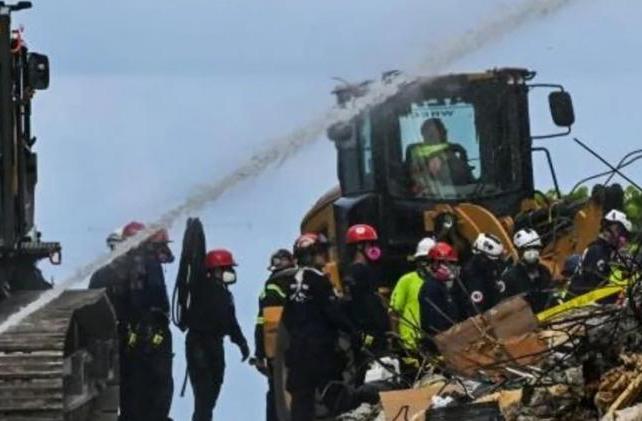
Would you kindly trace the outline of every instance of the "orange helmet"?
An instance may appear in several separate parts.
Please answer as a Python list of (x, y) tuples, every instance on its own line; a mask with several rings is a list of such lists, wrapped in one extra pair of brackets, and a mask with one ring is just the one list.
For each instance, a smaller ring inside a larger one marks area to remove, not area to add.
[(205, 260), (205, 267), (208, 269), (212, 269), (218, 267), (224, 267), (237, 266), (235, 261), (231, 252), (225, 249), (214, 249), (207, 253)]
[(357, 224), (350, 227), (347, 232), (346, 237), (346, 244), (353, 244), (361, 242), (377, 241), (378, 237), (377, 231), (372, 226), (365, 224)]
[(449, 244), (444, 242), (438, 242), (430, 251), (428, 254), (428, 258), (433, 261), (446, 262), (458, 262), (458, 254), (456, 250)]

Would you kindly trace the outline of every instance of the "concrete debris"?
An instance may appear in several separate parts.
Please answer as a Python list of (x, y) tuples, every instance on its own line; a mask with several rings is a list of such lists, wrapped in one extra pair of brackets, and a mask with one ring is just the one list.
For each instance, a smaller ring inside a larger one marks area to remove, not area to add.
[[(390, 420), (433, 419), (458, 421), (464, 419), (521, 421), (549, 420), (588, 421), (642, 420), (642, 329), (637, 312), (628, 306), (604, 305), (570, 311), (552, 321), (540, 324), (532, 324), (534, 316), (520, 301), (514, 301), (454, 327), (435, 339), (441, 354), (413, 388), (380, 392), (381, 406), (361, 407), (344, 420)], [(492, 408), (484, 405), (494, 405), (498, 415), (493, 415)]]
[(637, 421), (642, 420), (642, 404), (638, 404), (627, 408), (623, 409), (610, 414), (606, 415), (602, 417), (601, 421)]

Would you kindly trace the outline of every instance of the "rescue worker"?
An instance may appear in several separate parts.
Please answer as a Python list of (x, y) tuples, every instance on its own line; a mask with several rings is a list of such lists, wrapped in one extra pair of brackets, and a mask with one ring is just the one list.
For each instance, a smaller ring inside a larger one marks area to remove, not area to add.
[(404, 349), (411, 351), (416, 350), (417, 346), (417, 341), (420, 337), (420, 315), (419, 292), (424, 281), (421, 275), (420, 269), (425, 266), (430, 251), (436, 243), (434, 239), (430, 237), (426, 237), (420, 241), (417, 245), (416, 251), (413, 257), (416, 266), (416, 270), (403, 275), (396, 284), (391, 294), (390, 305), (398, 330)]
[(315, 393), (330, 381), (339, 377), (340, 371), (340, 360), (335, 350), (335, 346), (339, 331), (343, 331), (349, 334), (356, 344), (355, 331), (347, 317), (343, 314), (340, 304), (329, 279), (322, 271), (328, 259), (328, 242), (324, 235), (319, 233), (307, 233), (300, 236), (294, 244), (294, 253), (299, 269), (290, 281), (282, 321), (289, 334), (290, 341), (285, 356), (285, 362), (289, 371), (285, 386), (291, 395), (291, 421), (311, 421), (315, 419)]
[[(169, 328), (169, 305), (162, 264), (173, 262), (173, 256), (168, 246), (169, 239), (166, 230), (159, 230), (147, 240), (93, 275), (89, 288), (107, 286), (107, 292), (114, 305), (118, 320), (118, 328), (121, 344), (121, 409), (120, 420), (151, 421), (168, 421), (173, 391), (172, 366), (172, 340)], [(122, 229), (122, 240), (135, 236), (146, 228), (144, 224), (137, 222), (131, 222)], [(108, 246), (115, 246), (118, 242), (117, 236), (111, 236)]]
[(480, 233), (473, 244), (473, 255), (464, 266), (461, 273), (461, 282), (456, 282), (454, 293), (459, 315), (458, 320), (460, 321), (476, 315), (489, 309), (498, 303), (500, 295), (505, 290), (500, 278), (503, 270), (503, 261), (504, 247), (498, 237), (488, 233)]
[[(457, 310), (451, 291), (458, 273), (457, 263), (458, 255), (455, 249), (447, 243), (438, 242), (430, 251), (427, 259), (423, 260), (419, 271), (424, 281), (419, 293), (421, 328), (430, 335), (435, 335), (451, 327), (455, 321)], [(434, 348), (432, 344), (428, 343), (428, 348)]]
[[(359, 332), (369, 353), (380, 354), (385, 351), (387, 343), (387, 334), (390, 330), (390, 323), (385, 305), (377, 291), (377, 286), (380, 281), (380, 273), (375, 265), (380, 260), (382, 252), (377, 244), (378, 236), (377, 231), (371, 226), (364, 223), (350, 226), (346, 234), (346, 242), (352, 262), (348, 268), (344, 281), (347, 291), (347, 314), (354, 326)], [(368, 366), (366, 353), (356, 349), (356, 365), (359, 371), (356, 377), (355, 385), (359, 386), (363, 383)]]
[[(89, 289), (97, 289), (104, 288), (109, 299), (114, 309), (117, 321), (117, 331), (119, 350), (119, 371), (120, 421), (129, 421), (133, 419), (135, 393), (132, 389), (130, 355), (127, 351), (129, 316), (127, 309), (129, 302), (129, 286), (125, 261), (126, 257), (121, 256), (98, 270), (90, 277)], [(109, 249), (113, 251), (117, 245), (123, 241), (123, 228), (119, 228), (108, 235), (106, 242)]]
[[(270, 321), (265, 318), (267, 308), (283, 308), (290, 280), (297, 270), (292, 253), (284, 248), (273, 253), (270, 259), (270, 265), (268, 269), (271, 273), (265, 284), (259, 299), (259, 310), (255, 330), (255, 348), (253, 364), (258, 370), (268, 378), (268, 391), (266, 395), (266, 421), (278, 421), (274, 398), (273, 366), (274, 350), (269, 348), (276, 346), (276, 332), (265, 332), (268, 328), (272, 329)], [(274, 336), (266, 340), (266, 335)], [(269, 342), (267, 347), (265, 342)], [(274, 327), (279, 326), (275, 323)]]
[(410, 165), (410, 175), (414, 184), (413, 188), (419, 196), (427, 192), (434, 194), (439, 193), (441, 185), (455, 186), (473, 183), (474, 179), (471, 168), (468, 164), (467, 152), (461, 145), (448, 142), (448, 131), (442, 120), (438, 118), (429, 118), (423, 122), (420, 130), (423, 138), (423, 143), (410, 145), (407, 158)]
[(223, 383), (225, 367), (224, 350), (224, 337), (229, 336), (232, 342), (238, 346), (241, 353), (243, 362), (249, 358), (250, 352), (247, 342), (237, 321), (233, 297), (228, 287), (236, 282), (236, 263), (231, 252), (224, 249), (214, 249), (206, 254), (204, 265), (205, 271), (190, 288), (190, 305), (187, 310), (185, 324), (188, 330), (186, 337), (186, 355), (189, 377), (194, 396), (194, 409), (192, 421), (210, 421)]
[(519, 261), (504, 272), (502, 279), (505, 289), (502, 297), (509, 297), (522, 294), (531, 307), (534, 313), (539, 313), (548, 307), (551, 303), (553, 292), (552, 276), (550, 270), (540, 263), (540, 254), (542, 247), (542, 242), (538, 233), (532, 229), (521, 229), (514, 235), (513, 242), (519, 254)]
[(632, 224), (625, 214), (619, 210), (613, 209), (605, 214), (601, 222), (601, 229), (597, 239), (589, 245), (583, 254), (579, 270), (572, 279), (570, 291), (573, 295), (581, 295), (599, 287), (607, 283), (612, 272), (611, 264), (615, 261), (620, 250), (624, 249), (627, 245), (632, 231)]

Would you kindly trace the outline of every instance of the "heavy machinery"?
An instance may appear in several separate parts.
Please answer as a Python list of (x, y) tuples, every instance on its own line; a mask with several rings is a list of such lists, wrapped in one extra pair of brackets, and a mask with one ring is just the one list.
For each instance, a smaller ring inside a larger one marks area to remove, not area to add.
[[(603, 211), (622, 207), (622, 189), (618, 186), (595, 188), (589, 200), (562, 199), (550, 153), (546, 148), (533, 145), (536, 139), (569, 135), (575, 119), (571, 96), (561, 85), (532, 83), (536, 72), (519, 68), (502, 68), (479, 73), (457, 74), (417, 79), (399, 83), (398, 91), (381, 103), (363, 109), (348, 121), (336, 123), (328, 129), (328, 136), (337, 149), (339, 186), (324, 195), (303, 218), (300, 232), (322, 232), (331, 240), (331, 261), (326, 268), (338, 290), (342, 290), (341, 275), (349, 263), (344, 236), (349, 226), (358, 223), (368, 223), (377, 228), (383, 252), (381, 290), (389, 290), (400, 276), (413, 266), (407, 259), (421, 238), (430, 235), (453, 244), (464, 261), (470, 254), (471, 244), (480, 232), (492, 233), (501, 240), (510, 257), (518, 258), (511, 236), (520, 228), (536, 228), (543, 240), (542, 260), (558, 278), (568, 255), (581, 253), (597, 235)], [(532, 135), (529, 108), (529, 91), (547, 89), (552, 121), (563, 130), (544, 135)], [(553, 195), (537, 190), (534, 184), (533, 153), (541, 153), (546, 158), (554, 184)], [(349, 108), (358, 104), (356, 99), (368, 93), (368, 82), (357, 85), (344, 85), (335, 90), (339, 108)], [(276, 397), (282, 419), (287, 419), (287, 394), (281, 390)], [(277, 362), (276, 384), (282, 386), (286, 374), (281, 362)], [(381, 83), (396, 83), (396, 72), (387, 72)], [(287, 346), (286, 333), (280, 334), (278, 354)], [(511, 306), (520, 308), (521, 304), (515, 301)]]
[[(7, 421), (51, 420), (68, 421), (94, 420), (101, 421), (116, 420), (118, 409), (118, 384), (116, 326), (113, 309), (102, 290), (66, 291), (0, 335), (0, 419)], [(38, 261), (48, 258), (54, 264), (60, 263), (61, 247), (59, 243), (42, 241), (34, 224), (35, 188), (37, 181), (37, 156), (33, 149), (36, 139), (31, 134), (31, 102), (36, 91), (46, 89), (49, 83), (49, 62), (46, 56), (29, 51), (22, 37), (21, 31), (11, 30), (11, 13), (32, 7), (30, 2), (22, 2), (12, 5), (0, 3), (0, 324), (23, 307), (36, 301), (52, 287), (44, 278), (37, 266)]]
[[(406, 259), (420, 239), (428, 234), (456, 245), (464, 259), (469, 254), (470, 245), (480, 232), (490, 232), (500, 238), (509, 254), (514, 257), (517, 253), (511, 241), (514, 230), (524, 227), (536, 228), (544, 240), (543, 261), (558, 276), (568, 255), (581, 252), (596, 237), (603, 208), (621, 208), (622, 200), (620, 187), (596, 188), (590, 200), (576, 201), (562, 200), (551, 156), (546, 148), (534, 145), (535, 139), (568, 135), (575, 120), (571, 97), (561, 85), (531, 83), (536, 73), (526, 69), (506, 68), (477, 73), (459, 74), (417, 79), (401, 85), (398, 92), (382, 103), (365, 109), (348, 122), (337, 123), (327, 131), (337, 150), (339, 186), (322, 197), (303, 219), (300, 230), (324, 232), (332, 242), (334, 262), (328, 270), (339, 287), (340, 275), (346, 263), (344, 234), (349, 226), (356, 223), (368, 223), (378, 228), (384, 253), (385, 286), (391, 286), (410, 267)], [(548, 88), (551, 115), (554, 123), (564, 128), (563, 132), (536, 136), (530, 134), (529, 91)], [(557, 198), (552, 198), (534, 186), (533, 153), (542, 153), (548, 162)], [(358, 90), (349, 85), (335, 89), (340, 107), (349, 107), (355, 97), (368, 91), (361, 84)], [(435, 124), (444, 136), (438, 141), (427, 138), (421, 126)], [(417, 151), (426, 146), (439, 150), (419, 163)], [(390, 80), (390, 73), (385, 73), (385, 80)]]

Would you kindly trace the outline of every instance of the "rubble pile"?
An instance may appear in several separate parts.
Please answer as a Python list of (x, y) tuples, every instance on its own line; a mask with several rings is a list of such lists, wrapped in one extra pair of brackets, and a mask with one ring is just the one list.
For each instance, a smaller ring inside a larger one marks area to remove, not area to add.
[(458, 325), (434, 338), (442, 357), (437, 367), (431, 366), (427, 373), (413, 388), (380, 392), (381, 402), (378, 406), (364, 405), (338, 419), (359, 421), (372, 420), (497, 420), (520, 421), (543, 420), (604, 420), (642, 420), (642, 327), (634, 306), (596, 305), (573, 310), (545, 323), (538, 323), (528, 307), (514, 300)]

